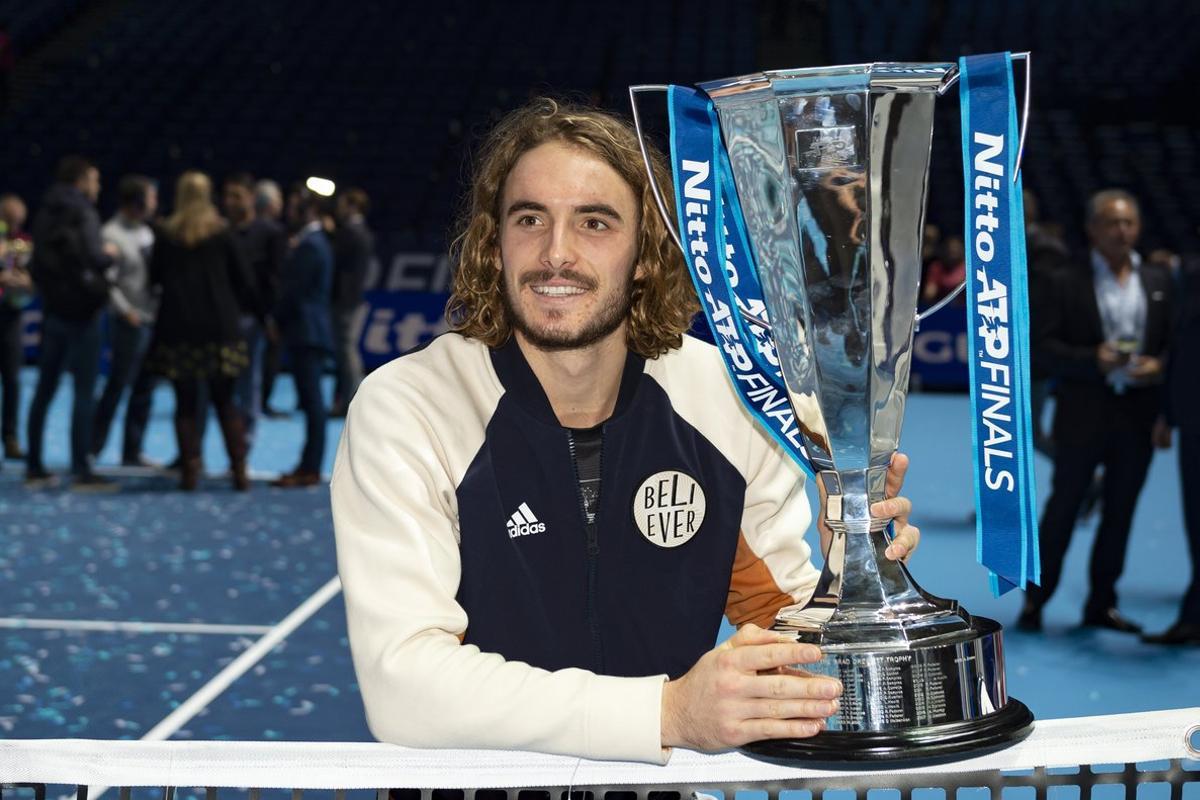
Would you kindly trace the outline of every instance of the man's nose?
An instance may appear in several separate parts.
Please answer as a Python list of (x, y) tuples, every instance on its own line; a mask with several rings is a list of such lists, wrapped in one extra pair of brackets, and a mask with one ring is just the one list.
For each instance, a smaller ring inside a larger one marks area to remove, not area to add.
[(574, 263), (576, 259), (575, 241), (571, 229), (566, 225), (555, 225), (546, 238), (541, 260), (544, 266), (553, 269), (561, 269)]

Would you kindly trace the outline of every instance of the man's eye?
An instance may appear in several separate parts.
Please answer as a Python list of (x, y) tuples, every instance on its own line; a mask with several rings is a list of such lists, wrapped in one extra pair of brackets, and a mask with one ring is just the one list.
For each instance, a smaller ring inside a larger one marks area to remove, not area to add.
[(518, 226), (532, 226), (538, 224), (539, 222), (538, 218), (532, 215), (523, 215), (516, 220)]
[(597, 218), (588, 218), (584, 224), (588, 229), (600, 231), (601, 230), (607, 230), (610, 226), (604, 221)]

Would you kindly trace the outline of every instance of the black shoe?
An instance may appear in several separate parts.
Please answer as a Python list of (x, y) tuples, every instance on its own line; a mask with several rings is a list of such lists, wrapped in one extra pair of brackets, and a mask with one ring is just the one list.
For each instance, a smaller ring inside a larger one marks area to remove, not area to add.
[(319, 485), (322, 481), (319, 472), (311, 472), (298, 469), (290, 473), (286, 474), (271, 482), (270, 485), (277, 488), (304, 488)]
[(1141, 639), (1144, 643), (1166, 645), (1200, 645), (1200, 624), (1194, 623), (1177, 622), (1172, 626), (1159, 634), (1142, 634)]
[(162, 464), (147, 457), (141, 454), (131, 457), (123, 457), (121, 465), (125, 467), (134, 467), (150, 469), (159, 469), (164, 468)]
[(73, 477), (70, 488), (74, 491), (83, 492), (114, 492), (120, 490), (120, 483), (92, 472), (88, 472)]
[(27, 469), (24, 479), (24, 487), (34, 490), (52, 489), (59, 485), (59, 480), (58, 476), (41, 468), (35, 468), (31, 469)]
[(22, 450), (15, 436), (6, 436), (3, 443), (4, 459), (19, 460), (24, 458), (26, 454)]
[(264, 416), (271, 419), (280, 419), (288, 417), (290, 413), (279, 410), (267, 405), (264, 405), (262, 411)]
[(1022, 609), (1015, 623), (1015, 628), (1020, 631), (1027, 632), (1038, 632), (1042, 630), (1042, 613), (1041, 609), (1030, 605), (1025, 605)]
[(1113, 606), (1099, 611), (1089, 610), (1085, 612), (1082, 622), (1082, 626), (1105, 628), (1121, 632), (1139, 634), (1143, 631), (1141, 626), (1125, 617)]

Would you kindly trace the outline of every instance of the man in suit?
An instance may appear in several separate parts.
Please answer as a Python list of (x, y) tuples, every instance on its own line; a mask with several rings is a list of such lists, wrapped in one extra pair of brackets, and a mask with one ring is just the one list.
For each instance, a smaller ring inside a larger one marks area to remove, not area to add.
[(332, 415), (344, 417), (348, 406), (363, 378), (363, 369), (357, 337), (362, 323), (364, 291), (371, 259), (374, 253), (374, 238), (364, 219), (369, 207), (369, 197), (362, 189), (352, 188), (338, 196), (337, 211), (337, 228), (334, 239), (335, 271), (332, 301), (332, 318), (334, 327), (337, 376)]
[(1161, 408), (1163, 379), (1172, 322), (1171, 278), (1163, 269), (1142, 261), (1134, 248), (1140, 232), (1140, 213), (1136, 199), (1126, 191), (1111, 189), (1096, 193), (1089, 201), (1087, 229), (1091, 244), (1090, 263), (1083, 268), (1062, 269), (1050, 279), (1046, 300), (1034, 324), (1033, 368), (1059, 380), (1053, 431), (1056, 452), (1052, 491), (1040, 523), (1042, 586), (1030, 589), (1017, 624), (1022, 630), (1040, 630), (1043, 607), (1057, 587), (1076, 518), (1097, 466), (1104, 466), (1103, 510), (1090, 560), (1090, 593), (1084, 608), (1083, 624), (1137, 634), (1141, 628), (1118, 612), (1115, 585), (1122, 572), (1133, 513), (1152, 458), (1154, 425)]
[(1156, 431), (1157, 443), (1165, 447), (1170, 445), (1172, 427), (1179, 430), (1178, 456), (1185, 525), (1191, 560), (1192, 576), (1190, 585), (1184, 596), (1177, 621), (1165, 631), (1142, 637), (1147, 643), (1177, 645), (1200, 645), (1200, 400), (1200, 268), (1200, 256), (1194, 256), (1182, 262), (1178, 281), (1180, 309), (1168, 371), (1165, 414)]
[(330, 315), (333, 257), (331, 244), (322, 226), (320, 215), (322, 198), (302, 186), (298, 186), (289, 194), (287, 202), (287, 220), (295, 232), (282, 274), (275, 319), (291, 361), (291, 367), (300, 406), (306, 418), (306, 437), (299, 464), (293, 472), (279, 478), (273, 485), (285, 488), (305, 487), (319, 483), (325, 447), (327, 410), (321, 390), (321, 380), (326, 359), (333, 349), (333, 336)]

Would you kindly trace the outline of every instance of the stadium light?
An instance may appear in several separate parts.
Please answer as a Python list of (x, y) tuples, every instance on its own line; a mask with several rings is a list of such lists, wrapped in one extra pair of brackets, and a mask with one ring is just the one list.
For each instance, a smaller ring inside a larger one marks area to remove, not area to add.
[(307, 189), (323, 197), (331, 197), (335, 192), (336, 186), (333, 180), (321, 177), (311, 176), (306, 179), (305, 185)]

